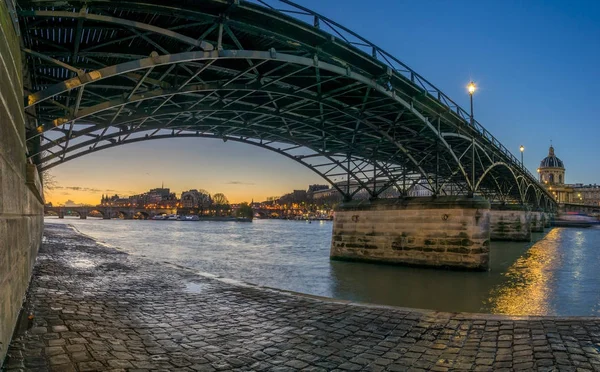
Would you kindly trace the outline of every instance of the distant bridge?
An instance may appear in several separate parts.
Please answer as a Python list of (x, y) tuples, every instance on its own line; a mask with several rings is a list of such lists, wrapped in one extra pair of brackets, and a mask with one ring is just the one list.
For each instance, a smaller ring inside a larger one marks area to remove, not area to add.
[(147, 219), (159, 214), (167, 214), (174, 213), (174, 209), (151, 209), (131, 207), (98, 206), (84, 206), (72, 207), (60, 206), (52, 207), (44, 206), (44, 212), (46, 215), (55, 214), (60, 218), (71, 215), (77, 215), (81, 219), (86, 219), (92, 212), (96, 212), (102, 215), (103, 219), (119, 218), (128, 219), (133, 219), (136, 215), (140, 215), (143, 219)]
[(481, 195), (493, 202), (525, 205), (550, 211), (556, 209), (555, 199), (494, 136), (444, 93), (399, 60), (367, 40), (323, 16), (286, 0), (258, 3), (234, 0), (175, 1), (167, 2), (122, 0), (117, 2), (95, 0), (60, 2), (53, 0), (18, 0), (18, 15), (29, 74), (25, 80), (29, 157), (44, 171), (68, 161), (115, 146), (156, 139), (196, 137), (241, 142), (267, 149), (300, 163), (329, 181), (348, 201), (363, 190), (374, 200), (391, 187), (406, 195), (415, 184), (425, 185), (435, 195)]

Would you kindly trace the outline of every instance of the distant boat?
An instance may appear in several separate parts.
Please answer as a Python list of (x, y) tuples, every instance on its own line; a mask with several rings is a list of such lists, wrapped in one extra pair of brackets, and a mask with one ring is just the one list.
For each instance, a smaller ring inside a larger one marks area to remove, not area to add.
[(165, 215), (156, 215), (152, 217), (152, 220), (166, 220), (167, 218), (167, 216)]
[(198, 221), (200, 220), (199, 216), (195, 215), (189, 215), (187, 216), (180, 216), (180, 221)]
[(179, 220), (179, 216), (175, 214), (170, 214), (166, 216), (166, 219), (169, 220)]
[(587, 215), (577, 214), (564, 214), (566, 215), (561, 215), (553, 221), (553, 226), (558, 227), (570, 227), (585, 228), (593, 226), (591, 225), (596, 225), (600, 223), (598, 219)]

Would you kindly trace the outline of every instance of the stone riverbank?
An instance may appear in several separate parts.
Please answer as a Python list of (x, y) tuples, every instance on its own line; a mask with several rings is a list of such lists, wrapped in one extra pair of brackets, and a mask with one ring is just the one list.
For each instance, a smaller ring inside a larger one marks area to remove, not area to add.
[(63, 225), (46, 225), (44, 242), (38, 257), (29, 291), (27, 308), (35, 317), (30, 321), (25, 320), (11, 343), (4, 366), (7, 370), (56, 371), (148, 371), (152, 370), (205, 371), (231, 370), (244, 371), (337, 371), (358, 370), (383, 371), (465, 370), (474, 371), (529, 370), (552, 371), (600, 371), (600, 318), (515, 317), (471, 314), (458, 314), (358, 304), (299, 295), (202, 276), (184, 268), (158, 263), (104, 246)]

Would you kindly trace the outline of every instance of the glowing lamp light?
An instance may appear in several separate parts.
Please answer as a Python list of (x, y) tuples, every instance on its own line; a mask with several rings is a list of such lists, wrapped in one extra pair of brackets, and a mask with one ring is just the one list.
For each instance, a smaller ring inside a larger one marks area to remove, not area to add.
[(520, 147), (520, 151), (523, 152), (525, 148), (524, 147), (522, 144)]
[(472, 81), (468, 84), (467, 88), (470, 95), (473, 95), (476, 90), (476, 86), (474, 82)]

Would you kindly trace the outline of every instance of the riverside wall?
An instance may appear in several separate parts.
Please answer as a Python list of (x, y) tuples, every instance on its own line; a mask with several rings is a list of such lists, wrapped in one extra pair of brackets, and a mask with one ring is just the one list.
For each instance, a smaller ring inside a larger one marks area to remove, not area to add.
[(490, 225), (489, 221), (490, 203), (483, 198), (445, 197), (428, 198), (383, 199), (371, 201), (358, 201), (342, 203), (337, 207), (335, 212), (331, 250), (330, 255), (332, 259), (365, 261), (474, 270), (487, 270), (489, 263)]
[(37, 169), (26, 161), (25, 120), (23, 102), (23, 87), (22, 60), (19, 38), (9, 10), (14, 9), (13, 0), (2, 0), (0, 4), (0, 365), (1, 367), (30, 281), (32, 270), (41, 242), (43, 227), (43, 199), (42, 187)]

